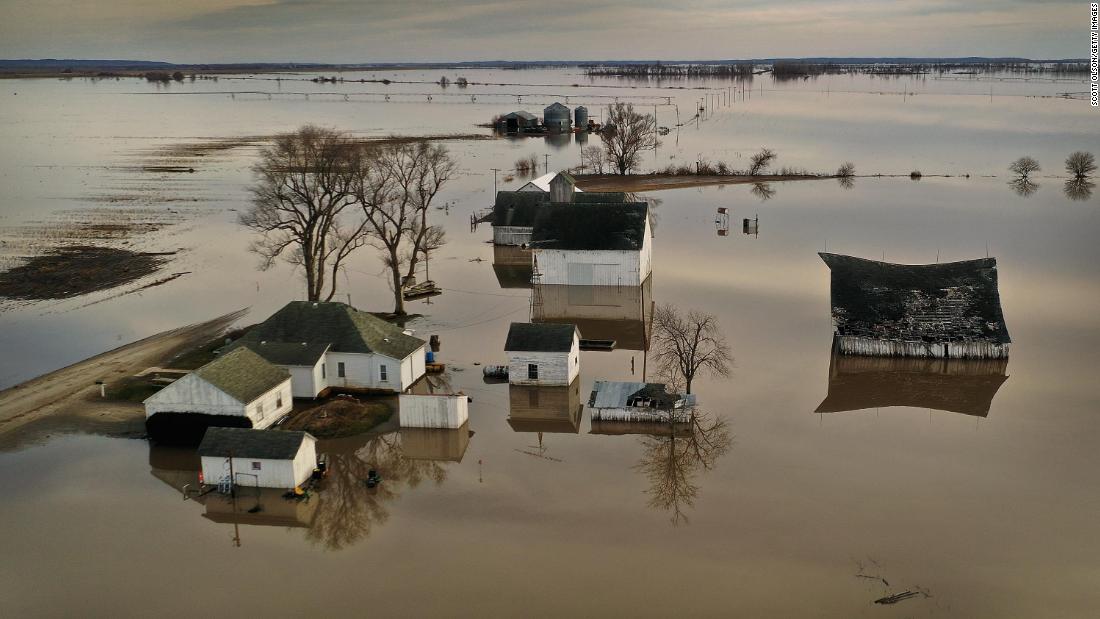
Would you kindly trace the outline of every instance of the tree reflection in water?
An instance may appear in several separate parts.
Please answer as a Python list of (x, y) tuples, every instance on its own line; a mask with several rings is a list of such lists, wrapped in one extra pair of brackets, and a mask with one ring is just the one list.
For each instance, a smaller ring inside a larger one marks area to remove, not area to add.
[(762, 201), (766, 201), (774, 197), (777, 191), (767, 182), (754, 182), (750, 192)]
[(1091, 198), (1095, 183), (1091, 182), (1086, 178), (1074, 178), (1067, 180), (1064, 186), (1064, 193), (1067, 198), (1076, 201), (1086, 201)]
[(671, 512), (670, 521), (675, 525), (690, 522), (684, 510), (692, 508), (699, 491), (698, 475), (702, 472), (712, 470), (720, 457), (729, 451), (732, 441), (726, 420), (695, 411), (688, 423), (668, 424), (668, 431), (642, 438), (643, 456), (634, 468), (642, 473), (648, 481), (649, 506), (654, 509)]
[(853, 189), (855, 182), (854, 177), (850, 176), (838, 176), (837, 181), (840, 187), (844, 189)]
[(1036, 193), (1039, 188), (1038, 184), (1031, 181), (1025, 177), (1013, 179), (1008, 183), (1015, 193), (1020, 196), (1026, 198)]
[[(360, 445), (341, 445), (326, 453), (329, 473), (311, 500), (317, 503), (314, 519), (306, 535), (309, 542), (321, 545), (330, 550), (339, 550), (354, 544), (370, 535), (373, 525), (384, 525), (390, 516), (386, 505), (400, 496), (402, 490), (416, 487), (427, 481), (440, 485), (447, 478), (447, 469), (438, 461), (408, 458), (402, 449), (399, 432), (372, 437)], [(377, 470), (384, 481), (373, 488), (367, 488), (365, 482), (370, 470)]]

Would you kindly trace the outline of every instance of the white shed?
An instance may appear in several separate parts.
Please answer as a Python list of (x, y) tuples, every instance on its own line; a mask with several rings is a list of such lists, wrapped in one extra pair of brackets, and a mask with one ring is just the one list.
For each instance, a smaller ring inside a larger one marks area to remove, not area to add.
[(212, 427), (208, 429), (197, 451), (201, 459), (203, 481), (207, 484), (217, 484), (231, 479), (234, 485), (289, 489), (297, 486), (308, 480), (317, 464), (316, 439), (307, 432)]
[(546, 285), (613, 286), (641, 286), (652, 272), (652, 234), (647, 205), (640, 202), (590, 204), (581, 209), (555, 204), (545, 209), (531, 235), (533, 282)]
[(445, 428), (452, 429), (461, 427), (468, 420), (468, 397), (463, 393), (449, 394), (408, 394), (404, 393), (399, 396), (399, 418), (401, 427), (428, 428)]
[(570, 385), (579, 374), (579, 332), (573, 324), (547, 324), (511, 323), (505, 346), (509, 361), (509, 383), (522, 385)]
[[(550, 193), (551, 187), (551, 183), (555, 178), (564, 173), (558, 172), (554, 172), (545, 174), (532, 180), (520, 187), (517, 191), (524, 192), (535, 192)], [(578, 193), (584, 193), (581, 189), (575, 187), (575, 181), (571, 191)], [(573, 181), (572, 177), (566, 174), (566, 180)]]
[(688, 421), (696, 401), (693, 394), (668, 393), (664, 384), (656, 383), (605, 381), (596, 381), (588, 403), (593, 421), (610, 421), (679, 422)]
[(144, 401), (148, 430), (153, 439), (164, 442), (197, 442), (201, 434), (188, 441), (177, 434), (189, 432), (194, 425), (201, 430), (210, 425), (219, 425), (252, 428), (266, 428), (289, 412), (292, 407), (291, 375), (288, 371), (269, 363), (252, 351), (242, 348), (228, 353), (173, 382)]

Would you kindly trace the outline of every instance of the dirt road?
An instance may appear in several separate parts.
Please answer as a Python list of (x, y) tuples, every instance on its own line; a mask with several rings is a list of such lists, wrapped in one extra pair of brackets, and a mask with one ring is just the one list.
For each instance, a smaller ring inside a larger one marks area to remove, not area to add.
[(239, 310), (208, 321), (164, 332), (104, 353), (4, 390), (0, 392), (0, 450), (11, 449), (52, 432), (88, 431), (109, 434), (108, 428), (114, 427), (124, 434), (139, 431), (145, 418), (140, 404), (106, 402), (99, 399), (97, 380), (111, 382), (137, 373), (150, 366), (163, 365), (177, 354), (207, 342), (224, 331), (247, 311)]

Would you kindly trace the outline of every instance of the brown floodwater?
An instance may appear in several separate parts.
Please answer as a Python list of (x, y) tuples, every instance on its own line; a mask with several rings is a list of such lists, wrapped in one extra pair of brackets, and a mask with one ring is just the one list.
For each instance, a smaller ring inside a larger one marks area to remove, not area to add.
[[(464, 172), (440, 197), (452, 206), (432, 214), (448, 229), (448, 245), (431, 258), (431, 273), (445, 294), (413, 305), (417, 335), (439, 334), (452, 385), (473, 396), (468, 427), (454, 431), (397, 431), (320, 443), (334, 473), (308, 503), (286, 503), (275, 492), (184, 500), (180, 489), (196, 477), (194, 455), (133, 440), (84, 435), (55, 436), (0, 456), (6, 491), (0, 522), (7, 534), (0, 560), (0, 597), (11, 616), (351, 615), (411, 616), (562, 615), (825, 617), (1076, 617), (1093, 615), (1100, 602), (1099, 486), (1100, 403), (1095, 376), (1100, 363), (1100, 201), (1066, 196), (1060, 163), (1072, 150), (1100, 151), (1100, 123), (1085, 101), (1049, 98), (1078, 84), (993, 82), (981, 81), (835, 76), (781, 85), (757, 78), (745, 98), (686, 124), (702, 91), (669, 86), (725, 87), (721, 81), (648, 84), (594, 79), (566, 70), (464, 73), (471, 81), (522, 82), (529, 86), (394, 86), (386, 102), (380, 85), (222, 79), (157, 87), (138, 80), (4, 80), (0, 136), (1, 227), (12, 234), (62, 213), (109, 206), (183, 210), (187, 216), (117, 241), (132, 251), (179, 251), (165, 271), (189, 273), (163, 285), (120, 296), (115, 291), (1, 308), (0, 386), (6, 386), (150, 334), (250, 306), (249, 323), (303, 294), (290, 269), (257, 272), (235, 212), (245, 207), (256, 138), (309, 121), (371, 136), (461, 134), (512, 108), (539, 111), (560, 93), (595, 110), (612, 96), (635, 96), (671, 128), (678, 108), (684, 126), (668, 134), (646, 167), (724, 159), (737, 168), (761, 144), (780, 152), (779, 164), (827, 172), (850, 160), (860, 174), (903, 174), (903, 178), (856, 178), (850, 188), (831, 180), (658, 191), (654, 276), (644, 292), (543, 290), (539, 306), (491, 244), (488, 226), (470, 232), (469, 216), (491, 202), (494, 167), (508, 169), (520, 156), (549, 154), (551, 169), (580, 163), (577, 140), (487, 140), (448, 142)], [(988, 367), (849, 363), (832, 359), (828, 269), (816, 254), (821, 250), (911, 264), (996, 256), (1003, 310), (1014, 343), (1007, 365)], [(730, 378), (697, 380), (694, 391), (713, 422), (718, 446), (701, 459), (690, 454), (695, 428), (594, 427), (583, 404), (595, 379), (639, 380), (646, 360), (636, 341), (639, 299), (716, 314), (736, 358)], [(626, 344), (613, 352), (583, 352), (578, 385), (536, 393), (483, 382), (480, 364), (500, 363), (509, 322), (560, 319), (570, 313)], [(365, 250), (349, 266), (341, 293), (363, 309), (386, 310), (389, 296), (377, 257)], [(1008, 182), (1006, 166), (1024, 154), (1043, 164), (1036, 191), (1021, 196)], [(148, 152), (169, 152), (194, 174), (141, 170)], [(7, 258), (25, 255), (26, 239), (0, 245)], [(716, 208), (729, 208), (730, 232), (717, 233)], [(358, 482), (373, 467), (385, 480), (372, 490)], [(919, 594), (887, 607), (873, 600), (907, 591)], [(742, 220), (759, 217), (759, 234), (742, 234)], [(401, 74), (436, 80), (439, 72)]]

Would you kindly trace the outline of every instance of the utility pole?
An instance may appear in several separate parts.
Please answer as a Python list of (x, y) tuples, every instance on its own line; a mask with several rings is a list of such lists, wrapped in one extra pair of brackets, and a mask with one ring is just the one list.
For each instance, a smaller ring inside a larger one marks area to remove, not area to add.
[(497, 192), (498, 194), (497, 179), (497, 173), (502, 170), (501, 169), (495, 168), (491, 168), (491, 169), (494, 173), (494, 199), (495, 199)]
[(544, 155), (545, 161), (545, 172), (549, 174), (549, 162), (550, 154), (546, 154)]

